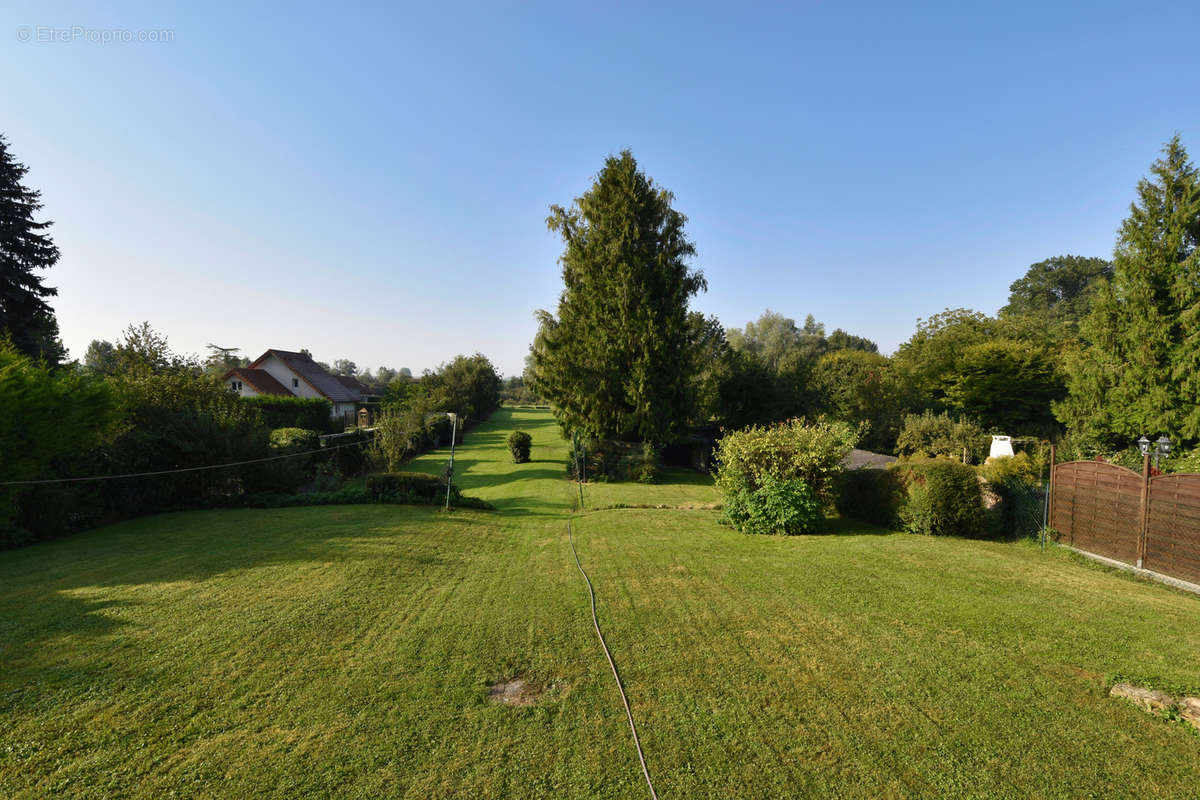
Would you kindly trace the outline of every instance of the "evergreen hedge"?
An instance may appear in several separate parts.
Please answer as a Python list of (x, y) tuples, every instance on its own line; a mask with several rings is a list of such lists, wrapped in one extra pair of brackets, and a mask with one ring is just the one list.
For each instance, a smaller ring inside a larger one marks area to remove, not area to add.
[(321, 433), (332, 432), (332, 405), (328, 400), (321, 398), (308, 398), (268, 395), (259, 395), (251, 397), (242, 397), (242, 401), (258, 410), (262, 418), (264, 427), (273, 429), (282, 428), (299, 428), (311, 430)]

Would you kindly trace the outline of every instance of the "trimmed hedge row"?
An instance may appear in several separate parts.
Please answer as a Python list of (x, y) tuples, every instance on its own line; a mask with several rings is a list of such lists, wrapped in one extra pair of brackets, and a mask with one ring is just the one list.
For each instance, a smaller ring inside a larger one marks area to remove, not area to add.
[(848, 471), (841, 477), (836, 506), (841, 514), (886, 527), (894, 527), (929, 535), (957, 535), (975, 537), (1010, 538), (1033, 534), (1041, 527), (1045, 500), (1044, 487), (1039, 483), (1034, 465), (1025, 453), (1012, 457), (1000, 458), (975, 468), (945, 459), (926, 459), (897, 462), (886, 469), (861, 469)]
[[(335, 505), (386, 504), (436, 505), (441, 503), (414, 502), (400, 498), (380, 498), (372, 494), (369, 490), (357, 487), (347, 487), (338, 490), (311, 492), (300, 494), (260, 493), (210, 501), (202, 507), (209, 508), (278, 508)], [(493, 505), (475, 497), (461, 496), (452, 504), (458, 508), (468, 508), (482, 510), (495, 510)], [(190, 506), (182, 510), (190, 510), (196, 506)]]
[(987, 521), (980, 482), (973, 468), (947, 459), (922, 459), (897, 462), (886, 469), (860, 469), (846, 472), (841, 479), (836, 505), (841, 514), (884, 526), (898, 526), (910, 532), (926, 535), (979, 537), (987, 533)]
[(266, 395), (240, 398), (241, 400), (259, 411), (264, 426), (270, 428), (298, 428), (316, 431), (320, 433), (333, 432), (332, 409), (331, 402), (322, 398), (308, 398)]
[[(416, 472), (390, 472), (373, 474), (367, 477), (367, 490), (376, 500), (386, 500), (398, 498), (406, 498), (411, 502), (415, 501), (433, 503), (444, 501), (446, 493), (446, 484), (440, 477), (431, 474)], [(461, 498), (461, 492), (452, 483), (450, 491), (451, 503)]]

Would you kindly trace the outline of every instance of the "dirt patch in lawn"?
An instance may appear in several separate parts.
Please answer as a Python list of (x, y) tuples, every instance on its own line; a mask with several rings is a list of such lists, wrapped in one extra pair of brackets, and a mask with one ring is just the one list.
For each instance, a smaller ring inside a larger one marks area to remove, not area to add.
[(536, 704), (545, 693), (545, 689), (530, 683), (519, 676), (510, 680), (493, 684), (488, 689), (488, 698), (493, 702), (504, 705), (513, 706), (530, 706)]

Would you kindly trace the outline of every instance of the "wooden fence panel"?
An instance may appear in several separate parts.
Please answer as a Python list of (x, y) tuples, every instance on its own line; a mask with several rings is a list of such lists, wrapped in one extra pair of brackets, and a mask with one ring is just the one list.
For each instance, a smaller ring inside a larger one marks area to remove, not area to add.
[(1174, 474), (1154, 477), (1150, 481), (1147, 515), (1145, 557), (1143, 563), (1144, 568), (1200, 584), (1200, 474)]
[(1061, 541), (1076, 548), (1132, 564), (1137, 562), (1143, 480), (1136, 472), (1106, 462), (1080, 461), (1055, 465), (1053, 477), (1053, 506), (1050, 524), (1061, 535)]

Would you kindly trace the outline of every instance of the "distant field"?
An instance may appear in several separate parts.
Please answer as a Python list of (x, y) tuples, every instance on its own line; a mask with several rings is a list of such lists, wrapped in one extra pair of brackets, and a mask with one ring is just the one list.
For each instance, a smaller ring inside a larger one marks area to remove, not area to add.
[[(565, 446), (546, 411), (502, 409), (459, 447), (456, 473), (468, 493), (496, 503), (495, 513), (370, 506), (193, 512), (135, 520), (59, 541), (0, 553), (0, 797), (168, 797), (644, 798), (647, 794), (615, 687), (592, 630), (586, 591), (569, 552), (565, 524), (577, 488), (564, 479)], [(891, 534), (843, 520), (828, 523), (829, 536), (746, 537), (718, 524), (717, 511), (668, 509), (589, 510), (573, 516), (577, 548), (596, 585), (600, 617), (626, 685), (660, 797), (1145, 797), (1180, 798), (1200, 796), (1200, 736), (1185, 725), (1149, 716), (1104, 694), (1106, 676), (1118, 674), (1165, 687), (1200, 689), (1200, 597), (1096, 568), (1059, 549)], [(597, 484), (586, 489), (587, 505), (703, 505), (716, 501), (706, 478), (678, 474), (671, 484)], [(534, 706), (505, 708), (486, 699), (489, 684), (519, 676), (546, 692)], [(503, 440), (518, 425), (534, 434), (533, 464), (512, 465)], [(418, 458), (413, 469), (439, 470), (446, 454)]]

